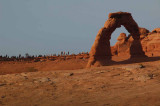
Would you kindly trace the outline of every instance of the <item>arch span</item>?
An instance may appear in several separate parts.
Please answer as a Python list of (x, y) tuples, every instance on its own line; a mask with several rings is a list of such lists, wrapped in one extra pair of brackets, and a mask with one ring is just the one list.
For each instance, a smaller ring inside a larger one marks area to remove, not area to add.
[(134, 20), (131, 15), (131, 13), (125, 12), (117, 12), (115, 13), (110, 13), (108, 17), (108, 19), (105, 23), (103, 28), (100, 29), (95, 39), (95, 41), (91, 48), (90, 53), (89, 52), (90, 57), (88, 61), (87, 67), (96, 66), (100, 66), (107, 65), (107, 62), (111, 60), (111, 54), (110, 43), (111, 35), (116, 28), (121, 27), (122, 24), (126, 29), (133, 37), (134, 40), (130, 47), (130, 52), (131, 58), (136, 57), (145, 57), (145, 53), (143, 52), (142, 47), (140, 41), (140, 37), (139, 28), (137, 24)]

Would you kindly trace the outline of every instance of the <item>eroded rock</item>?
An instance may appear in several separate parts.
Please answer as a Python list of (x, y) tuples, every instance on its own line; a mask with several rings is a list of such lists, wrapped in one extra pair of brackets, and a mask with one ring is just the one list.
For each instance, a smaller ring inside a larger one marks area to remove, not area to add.
[(141, 57), (145, 56), (145, 55), (142, 49), (140, 42), (140, 37), (139, 28), (137, 24), (134, 20), (131, 15), (131, 13), (123, 12), (118, 12), (114, 13), (110, 13), (108, 17), (108, 19), (105, 23), (103, 28), (100, 29), (95, 39), (95, 41), (91, 48), (90, 53), (89, 52), (90, 57), (88, 62), (87, 67), (96, 66), (100, 66), (107, 65), (110, 60), (111, 62), (111, 52), (110, 43), (111, 35), (114, 31), (114, 30), (122, 25), (125, 27), (128, 32), (130, 32), (134, 40), (131, 44), (130, 48), (129, 52), (130, 51), (131, 58), (136, 57)]

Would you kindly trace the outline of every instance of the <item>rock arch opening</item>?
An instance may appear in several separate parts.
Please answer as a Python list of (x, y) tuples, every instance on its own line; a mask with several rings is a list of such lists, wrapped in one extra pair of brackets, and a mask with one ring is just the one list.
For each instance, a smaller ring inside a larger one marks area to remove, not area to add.
[(108, 17), (108, 20), (105, 22), (104, 27), (101, 28), (98, 33), (95, 39), (95, 41), (91, 48), (89, 55), (90, 55), (88, 62), (87, 67), (96, 66), (100, 66), (107, 65), (108, 63), (111, 59), (112, 58), (110, 45), (110, 41), (112, 33), (116, 30), (114, 29), (121, 27), (121, 25), (123, 25), (127, 31), (131, 34), (134, 40), (133, 41), (130, 47), (130, 53), (131, 57), (129, 58), (140, 57), (145, 57), (145, 53), (143, 52), (142, 47), (140, 41), (140, 36), (138, 24), (135, 22), (131, 15), (131, 13), (125, 12), (117, 12), (115, 13), (110, 13)]
[(122, 27), (118, 28), (112, 33), (110, 41), (112, 47), (113, 46), (117, 43), (117, 40), (119, 36), (122, 32), (126, 34), (126, 37), (128, 37), (129, 33), (125, 28), (124, 26), (120, 26)]

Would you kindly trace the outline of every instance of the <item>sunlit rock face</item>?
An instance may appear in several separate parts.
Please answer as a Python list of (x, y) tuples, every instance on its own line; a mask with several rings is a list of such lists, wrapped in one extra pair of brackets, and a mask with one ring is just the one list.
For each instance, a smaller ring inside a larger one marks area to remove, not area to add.
[(143, 49), (147, 55), (153, 56), (157, 55), (155, 56), (159, 56), (160, 54), (159, 55), (160, 49), (160, 32), (156, 31), (158, 32), (152, 33), (151, 33), (146, 37), (144, 39), (143, 38), (141, 42)]

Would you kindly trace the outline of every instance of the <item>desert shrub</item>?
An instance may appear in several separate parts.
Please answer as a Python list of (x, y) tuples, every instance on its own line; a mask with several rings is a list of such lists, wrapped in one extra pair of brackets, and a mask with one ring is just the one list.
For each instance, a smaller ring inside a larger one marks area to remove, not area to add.
[(146, 67), (142, 64), (140, 64), (139, 66), (140, 68), (144, 68)]
[(27, 67), (27, 71), (30, 72), (37, 72), (39, 70), (34, 68), (35, 67)]
[(27, 59), (29, 57), (29, 53), (26, 53), (25, 56)]
[(38, 55), (38, 57), (44, 57), (42, 55)]
[(56, 54), (53, 54), (53, 56), (56, 56)]

